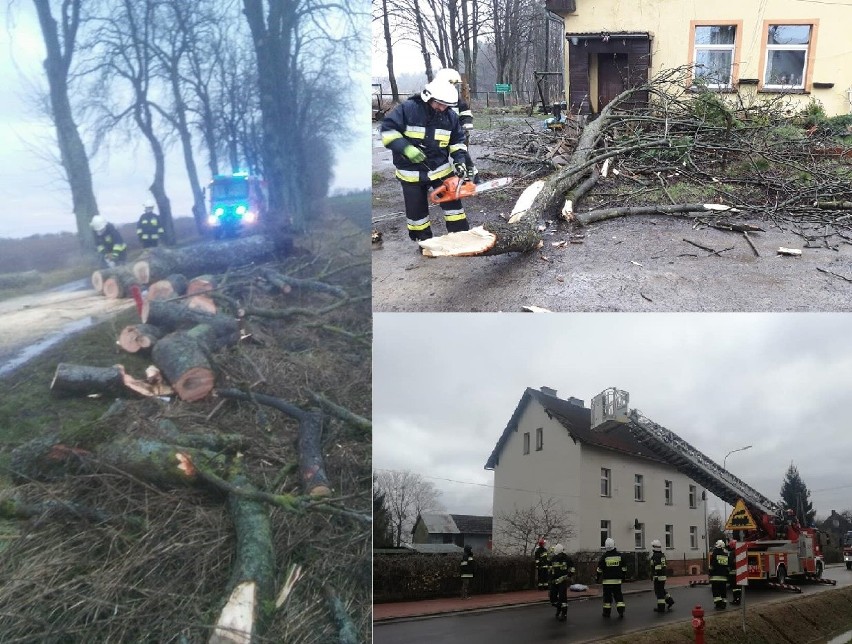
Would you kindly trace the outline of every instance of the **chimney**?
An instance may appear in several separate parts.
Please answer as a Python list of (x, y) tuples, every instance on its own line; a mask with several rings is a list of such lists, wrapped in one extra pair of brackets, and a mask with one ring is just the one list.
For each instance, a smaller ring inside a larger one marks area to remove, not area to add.
[(580, 399), (574, 397), (570, 397), (566, 400), (571, 404), (582, 408), (584, 408), (584, 401)]
[(542, 386), (540, 389), (541, 393), (545, 394), (550, 396), (557, 397), (557, 390), (550, 388), (551, 387)]

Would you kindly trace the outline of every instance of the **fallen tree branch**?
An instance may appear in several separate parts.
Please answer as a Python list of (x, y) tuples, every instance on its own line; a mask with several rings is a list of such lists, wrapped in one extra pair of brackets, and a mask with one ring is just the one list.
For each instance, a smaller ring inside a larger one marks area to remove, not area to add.
[(328, 603), (330, 611), (338, 630), (339, 636), (338, 640), (339, 644), (358, 644), (359, 640), (356, 629), (344, 605), (335, 592), (328, 585), (324, 585), (323, 590)]
[[(589, 211), (575, 214), (575, 220), (583, 225), (619, 217), (635, 215), (674, 214), (709, 211), (720, 209), (716, 204), (688, 203), (686, 204), (664, 205), (657, 205), (630, 207), (610, 208)], [(728, 209), (728, 207), (721, 208)]]
[(818, 267), (816, 267), (816, 270), (823, 273), (829, 274), (833, 276), (837, 277), (845, 281), (852, 283), (852, 278), (849, 278), (829, 270)]
[(321, 394), (311, 391), (307, 391), (311, 398), (322, 408), (331, 414), (351, 425), (365, 432), (372, 433), (372, 424), (370, 420), (354, 413), (345, 408), (334, 403)]

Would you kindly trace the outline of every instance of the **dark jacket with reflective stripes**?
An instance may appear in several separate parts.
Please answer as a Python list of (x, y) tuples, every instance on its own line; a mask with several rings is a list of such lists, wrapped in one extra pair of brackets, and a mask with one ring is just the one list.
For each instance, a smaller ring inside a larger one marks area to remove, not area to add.
[[(449, 108), (442, 112), (429, 107), (418, 94), (398, 105), (386, 115), (381, 124), (380, 129), (383, 145), (393, 151), (393, 163), (397, 170), (396, 176), (404, 181), (428, 181), (445, 178), (453, 173), (452, 165), (449, 161), (448, 156), (452, 157), (454, 163), (464, 163), (466, 149), (464, 132), (460, 124), (459, 117)], [(401, 153), (409, 145), (417, 146), (427, 157), (423, 163), (412, 163)]]
[(123, 258), (126, 254), (127, 247), (122, 237), (116, 228), (112, 223), (107, 223), (107, 225), (102, 233), (94, 232), (96, 244), (97, 252), (102, 255), (113, 253)]
[(653, 581), (666, 581), (666, 559), (661, 551), (653, 551), (651, 559), (651, 563), (653, 576)]
[(729, 573), (729, 558), (727, 549), (721, 548), (716, 548), (711, 552), (709, 571), (710, 581), (727, 581)]
[(546, 547), (541, 546), (537, 546), (534, 552), (535, 565), (537, 569), (548, 568), (550, 565), (550, 559), (549, 554)]
[(158, 240), (160, 235), (165, 233), (159, 222), (157, 214), (145, 212), (141, 215), (137, 223), (136, 233), (140, 240)]
[(565, 552), (553, 555), (551, 563), (551, 575), (552, 583), (559, 584), (567, 581), (575, 572), (575, 568), (573, 562)]
[(602, 576), (602, 584), (620, 584), (626, 575), (627, 567), (623, 557), (619, 552), (612, 550), (604, 553), (601, 557), (596, 571), (597, 575)]
[(453, 109), (458, 116), (462, 128), (466, 130), (473, 128), (473, 117), (471, 108), (469, 104), (460, 98), (457, 107)]
[(460, 576), (463, 578), (473, 578), (474, 574), (474, 562), (473, 555), (465, 552), (462, 557), (460, 564)]

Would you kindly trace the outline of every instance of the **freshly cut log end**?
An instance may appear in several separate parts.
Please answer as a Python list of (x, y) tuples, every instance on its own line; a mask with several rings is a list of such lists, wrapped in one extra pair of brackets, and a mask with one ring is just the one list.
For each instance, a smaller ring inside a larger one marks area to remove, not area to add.
[(218, 619), (215, 629), (208, 644), (251, 644), (257, 600), (257, 584), (252, 581), (246, 581), (237, 585), (232, 592)]
[(153, 349), (152, 356), (154, 362), (182, 400), (192, 402), (203, 399), (212, 391), (215, 383), (215, 375), (198, 340), (184, 332), (176, 332), (164, 337), (157, 342)]
[(193, 402), (204, 399), (213, 389), (215, 384), (215, 376), (211, 368), (200, 366), (191, 368), (186, 371), (175, 381), (170, 382), (174, 389), (178, 394), (181, 399), (187, 402)]
[(186, 290), (186, 295), (197, 295), (213, 291), (216, 287), (216, 282), (214, 277), (210, 275), (203, 275), (192, 279), (188, 282)]
[(429, 257), (439, 257), (452, 256), (456, 257), (481, 255), (493, 248), (496, 242), (496, 236), (479, 226), (467, 231), (456, 232), (422, 241), (419, 242), (423, 255)]
[(106, 278), (103, 283), (103, 295), (109, 299), (121, 299), (130, 297), (131, 287), (139, 285), (133, 274), (128, 271), (120, 271)]
[(217, 306), (214, 300), (210, 297), (206, 295), (195, 295), (187, 299), (187, 307), (197, 311), (201, 311), (212, 314), (217, 314)]
[(159, 328), (152, 325), (143, 324), (126, 326), (120, 333), (118, 341), (119, 346), (124, 350), (130, 353), (135, 353), (151, 349), (158, 339), (165, 335)]

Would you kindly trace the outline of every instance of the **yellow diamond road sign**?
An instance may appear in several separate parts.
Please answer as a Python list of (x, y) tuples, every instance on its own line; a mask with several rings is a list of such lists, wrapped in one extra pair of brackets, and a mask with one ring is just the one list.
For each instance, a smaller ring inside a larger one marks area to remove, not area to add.
[(757, 527), (753, 518), (742, 499), (739, 499), (733, 509), (725, 526), (725, 530), (755, 530)]

